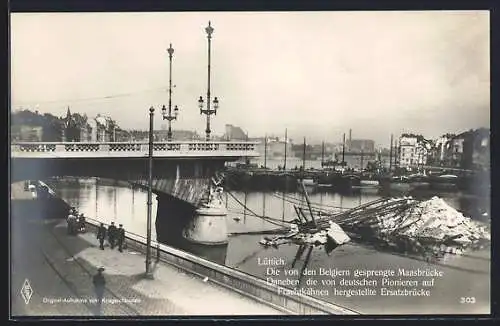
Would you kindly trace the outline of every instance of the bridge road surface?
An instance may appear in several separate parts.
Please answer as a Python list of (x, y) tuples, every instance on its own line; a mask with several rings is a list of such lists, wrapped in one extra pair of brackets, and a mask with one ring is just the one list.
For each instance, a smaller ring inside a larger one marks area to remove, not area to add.
[[(168, 264), (161, 263), (156, 267), (154, 280), (146, 280), (142, 278), (146, 258), (141, 254), (126, 250), (121, 253), (106, 246), (104, 251), (99, 249), (97, 240), (94, 233), (88, 233), (76, 236), (67, 235), (65, 219), (42, 219), (34, 214), (27, 214), (28, 207), (37, 201), (30, 198), (30, 193), (24, 192), (22, 183), (12, 184), (11, 220), (11, 316), (90, 316), (99, 315), (97, 305), (91, 301), (95, 299), (92, 277), (100, 266), (105, 266), (106, 287), (101, 315), (106, 316), (163, 315), (278, 315), (284, 313), (256, 301), (193, 275), (187, 274)], [(30, 301), (27, 305), (21, 295), (21, 288), (27, 278), (33, 291)]]

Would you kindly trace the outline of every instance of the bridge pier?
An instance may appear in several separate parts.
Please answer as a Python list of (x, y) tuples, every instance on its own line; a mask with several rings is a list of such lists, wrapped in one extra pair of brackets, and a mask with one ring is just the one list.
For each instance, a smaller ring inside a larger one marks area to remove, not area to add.
[(226, 218), (227, 213), (221, 197), (220, 193), (212, 194), (212, 200), (209, 199), (198, 207), (176, 197), (162, 193), (158, 193), (157, 197), (158, 203), (158, 207), (155, 225), (156, 225), (157, 235), (158, 241), (170, 245), (184, 247), (184, 245), (193, 244), (213, 246), (226, 245), (228, 241)]
[(226, 220), (227, 214), (223, 212), (211, 214), (197, 212), (193, 218), (183, 231), (183, 235), (188, 241), (199, 244), (208, 245), (224, 245), (228, 244), (228, 236)]
[(183, 232), (183, 235), (188, 241), (200, 244), (209, 245), (225, 245), (228, 243), (227, 226), (226, 220), (227, 212), (222, 199), (222, 188), (219, 187), (214, 189), (210, 186), (208, 197), (206, 201), (202, 201), (200, 206), (195, 210), (195, 214), (186, 227)]

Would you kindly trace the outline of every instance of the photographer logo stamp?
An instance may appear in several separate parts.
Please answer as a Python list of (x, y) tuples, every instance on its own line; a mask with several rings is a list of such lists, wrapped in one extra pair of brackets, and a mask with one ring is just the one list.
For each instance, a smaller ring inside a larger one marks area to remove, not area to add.
[(28, 279), (25, 279), (25, 280), (21, 289), (21, 295), (23, 298), (25, 302), (25, 304), (29, 304), (29, 302), (33, 294), (33, 290)]

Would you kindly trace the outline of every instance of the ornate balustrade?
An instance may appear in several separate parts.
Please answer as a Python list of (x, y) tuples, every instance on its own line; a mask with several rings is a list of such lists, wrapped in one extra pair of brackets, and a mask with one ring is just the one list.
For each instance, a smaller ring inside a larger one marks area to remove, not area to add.
[[(49, 143), (27, 142), (11, 143), (11, 153), (12, 157), (78, 157), (80, 152), (82, 157), (117, 157), (121, 156), (132, 157), (142, 157), (148, 154), (149, 148), (149, 143), (145, 142), (110, 142), (106, 143), (86, 142), (55, 142)], [(174, 157), (191, 156), (212, 156), (216, 157), (237, 156), (248, 156), (253, 157), (260, 156), (256, 149), (259, 142), (227, 142), (181, 141), (179, 142), (174, 141), (170, 142), (157, 142), (153, 143), (154, 156), (170, 156)]]
[[(15, 148), (20, 150), (18, 151), (29, 152), (52, 152), (56, 150), (57, 144), (37, 143), (24, 143), (26, 144), (18, 145), (20, 146)], [(14, 149), (14, 144), (13, 147)]]
[[(99, 145), (95, 144), (81, 143), (83, 144), (76, 143), (72, 143), (74, 144), (64, 144), (64, 149), (67, 151), (74, 151), (78, 152), (83, 151), (93, 151), (91, 152), (99, 151)], [(22, 151), (22, 146), (21, 149)]]

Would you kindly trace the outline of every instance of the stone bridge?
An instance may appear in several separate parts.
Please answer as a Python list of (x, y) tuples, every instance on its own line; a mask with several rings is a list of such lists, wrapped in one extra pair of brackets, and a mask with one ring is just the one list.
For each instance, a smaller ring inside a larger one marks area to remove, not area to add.
[[(11, 144), (11, 182), (26, 180), (41, 180), (58, 176), (89, 177), (99, 177), (126, 181), (147, 187), (148, 175), (148, 168), (149, 144), (137, 142), (109, 143), (81, 143), (77, 142), (65, 143), (50, 143), (24, 142)], [(246, 157), (258, 157), (256, 142), (183, 141), (179, 142), (154, 142), (153, 147), (153, 188), (155, 192), (165, 193), (196, 206), (208, 187), (211, 177), (224, 167), (225, 162), (233, 161)]]

